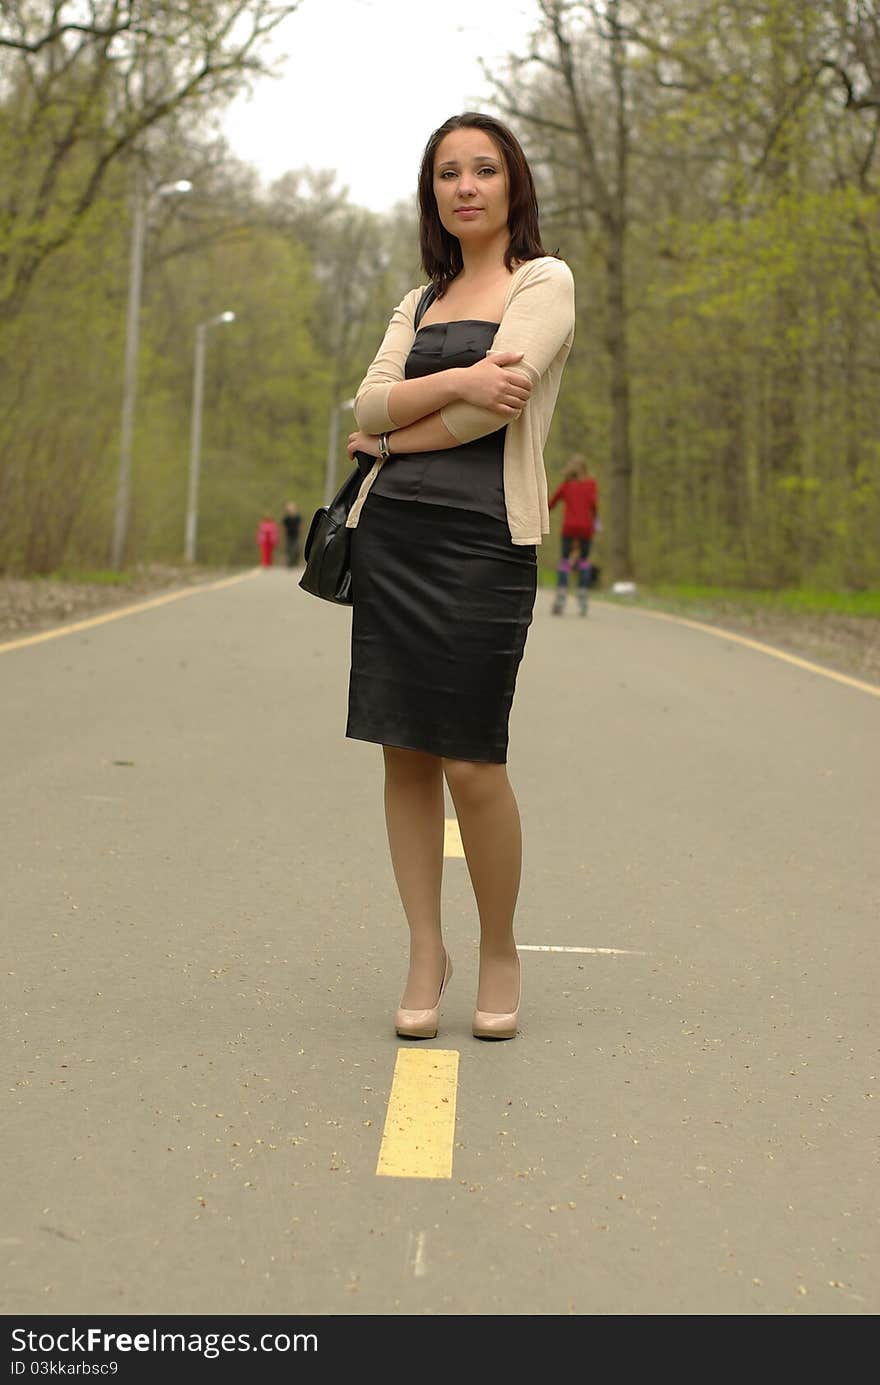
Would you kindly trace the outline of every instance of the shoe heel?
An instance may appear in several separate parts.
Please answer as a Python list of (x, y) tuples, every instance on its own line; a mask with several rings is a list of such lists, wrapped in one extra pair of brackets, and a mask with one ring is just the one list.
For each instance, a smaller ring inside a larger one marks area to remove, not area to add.
[(473, 1017), (472, 1030), (474, 1037), (481, 1039), (494, 1040), (510, 1039), (515, 1038), (518, 1031), (518, 1009), (510, 1014), (497, 1014), (475, 1010)]
[(398, 1008), (395, 1018), (395, 1030), (398, 1036), (409, 1038), (424, 1038), (429, 1039), (437, 1036), (441, 1004), (446, 987), (453, 974), (452, 960), (447, 951), (444, 975), (436, 1006), (428, 1009), (417, 1010)]
[(472, 1032), (475, 1038), (494, 1040), (511, 1039), (515, 1037), (518, 1031), (518, 1019), (521, 1001), (522, 987), (522, 978), (521, 963), (519, 963), (519, 988), (516, 1007), (511, 1013), (494, 1013), (475, 1010), (473, 1015)]

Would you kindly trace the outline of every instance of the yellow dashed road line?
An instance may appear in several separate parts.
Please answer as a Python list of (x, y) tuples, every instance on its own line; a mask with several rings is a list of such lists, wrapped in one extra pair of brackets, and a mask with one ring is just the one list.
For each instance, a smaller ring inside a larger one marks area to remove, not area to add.
[(449, 1179), (452, 1174), (459, 1055), (458, 1051), (399, 1049), (392, 1084), (376, 1172), (380, 1176), (415, 1178)]
[(456, 818), (446, 818), (445, 823), (444, 848), (443, 853), (445, 858), (463, 857), (465, 855), (458, 822)]

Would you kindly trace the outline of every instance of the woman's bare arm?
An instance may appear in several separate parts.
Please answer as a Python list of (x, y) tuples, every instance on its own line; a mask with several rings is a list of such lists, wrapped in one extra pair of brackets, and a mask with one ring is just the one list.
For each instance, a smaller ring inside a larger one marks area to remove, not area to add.
[(533, 384), (527, 375), (515, 369), (516, 363), (522, 360), (522, 352), (507, 351), (484, 359), (469, 367), (452, 368), (417, 379), (399, 381), (392, 387), (387, 398), (387, 411), (397, 430), (434, 414), (453, 402), (463, 401), (497, 412), (506, 418), (512, 417), (525, 407)]
[[(390, 455), (444, 450), (460, 445), (455, 437), (445, 426), (438, 412), (388, 434)], [(359, 430), (349, 436), (347, 447), (349, 456), (353, 461), (357, 452), (376, 458), (379, 454), (378, 436), (367, 434)], [(504, 421), (499, 415), (498, 427), (504, 426)]]
[[(522, 358), (522, 353), (504, 352), (480, 361), (469, 367), (451, 369), (420, 380), (405, 381), (395, 385), (389, 394), (387, 412), (392, 419), (403, 418), (411, 411), (412, 419), (387, 431), (390, 455), (450, 449), (461, 443), (444, 423), (440, 411), (447, 406), (439, 401), (448, 398), (448, 390), (455, 390), (453, 401), (467, 402), (480, 409), (493, 426), (483, 428), (484, 434), (500, 428), (519, 415), (527, 402), (532, 388), (532, 379), (510, 367)], [(374, 457), (379, 455), (378, 436), (362, 429), (349, 436), (348, 451), (351, 458), (358, 452)], [(415, 412), (433, 402), (434, 408), (424, 414)]]
[[(509, 420), (525, 406), (533, 380), (532, 370), (522, 368), (523, 356), (518, 344), (494, 349), (486, 359), (466, 368), (451, 368), (420, 380), (406, 380), (406, 362), (413, 343), (413, 315), (417, 306), (418, 290), (412, 290), (394, 310), (381, 345), (357, 391), (354, 409), (359, 429), (373, 435), (403, 427), (443, 409), (475, 411), (482, 425), (496, 406)], [(393, 393), (395, 412), (388, 406)], [(459, 423), (458, 414), (453, 412), (455, 426)]]

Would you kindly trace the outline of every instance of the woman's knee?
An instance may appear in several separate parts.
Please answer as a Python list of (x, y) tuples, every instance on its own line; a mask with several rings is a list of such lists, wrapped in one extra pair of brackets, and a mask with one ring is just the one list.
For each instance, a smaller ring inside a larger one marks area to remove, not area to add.
[(506, 784), (506, 767), (502, 764), (443, 759), (443, 770), (453, 798), (458, 797), (478, 802), (494, 795)]

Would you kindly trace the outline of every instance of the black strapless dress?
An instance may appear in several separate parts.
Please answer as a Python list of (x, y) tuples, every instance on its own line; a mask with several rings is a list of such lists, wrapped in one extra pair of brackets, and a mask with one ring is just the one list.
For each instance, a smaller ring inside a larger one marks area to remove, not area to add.
[[(381, 470), (368, 495), (352, 539), (352, 652), (347, 733), (348, 737), (465, 760), (506, 763), (509, 713), (537, 592), (536, 547), (513, 545), (507, 524), (503, 488), (504, 428), (473, 442), (437, 452), (396, 456)], [(468, 321), (427, 325), (418, 331), (406, 367), (407, 378), (477, 362), (485, 356), (498, 324)]]

